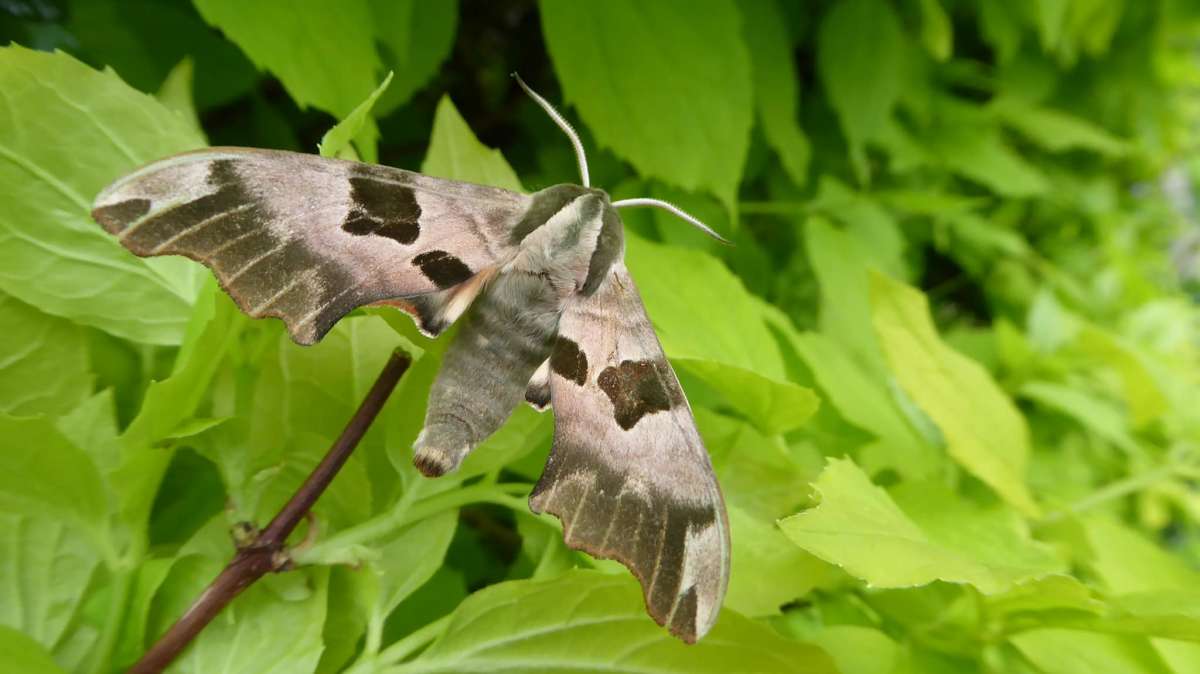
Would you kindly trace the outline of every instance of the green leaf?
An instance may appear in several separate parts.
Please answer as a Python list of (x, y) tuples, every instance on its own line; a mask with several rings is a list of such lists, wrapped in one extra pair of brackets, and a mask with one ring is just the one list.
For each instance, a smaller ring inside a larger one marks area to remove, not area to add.
[[(872, 328), (869, 288), (870, 270), (888, 267), (889, 260), (900, 261), (883, 251), (888, 248), (883, 226), (864, 226), (864, 219), (888, 218), (887, 213), (878, 213), (879, 207), (834, 182), (822, 180), (823, 207), (848, 221), (859, 221), (858, 225), (839, 229), (822, 217), (813, 217), (805, 221), (805, 249), (820, 287), (819, 323), (821, 335), (837, 345), (837, 353), (825, 346), (828, 342), (797, 343), (795, 347), (834, 403), (847, 419), (857, 419), (863, 428), (878, 433), (885, 443), (866, 448), (864, 459), (871, 470), (878, 470), (891, 463), (903, 475), (926, 475), (937, 468), (942, 454), (935, 449), (936, 433), (924, 433), (921, 424), (928, 424), (891, 380), (877, 339)], [(864, 394), (865, 389), (875, 389), (873, 399), (891, 401), (878, 409), (855, 401), (853, 396)]]
[[(343, 662), (357, 651), (360, 636), (366, 631), (365, 644), (361, 658), (365, 660), (376, 655), (385, 635), (385, 620), (390, 634), (391, 622), (388, 618), (400, 606), (396, 619), (402, 621), (420, 620), (403, 602), (424, 587), (443, 566), (445, 555), (456, 530), (459, 511), (451, 509), (405, 527), (373, 550), (373, 560), (363, 568), (356, 568), (352, 577), (347, 577), (352, 583), (331, 586), (331, 604), (325, 639), (327, 648), (320, 671), (342, 671), (332, 661)], [(350, 593), (350, 597), (332, 596), (335, 591)], [(326, 558), (315, 561), (326, 563), (337, 559)], [(340, 614), (333, 611), (341, 607)], [(299, 562), (305, 564), (313, 560)]]
[(892, 210), (911, 215), (946, 216), (976, 211), (987, 205), (988, 201), (986, 197), (943, 192), (936, 188), (931, 188), (926, 190), (899, 188), (873, 192), (875, 198)]
[(367, 625), (368, 603), (372, 601), (377, 587), (374, 577), (359, 566), (334, 566), (329, 569), (329, 583), (327, 591), (329, 602), (322, 638), (324, 646), (315, 674), (331, 674), (349, 670), (349, 663), (359, 651)]
[(300, 107), (315, 106), (340, 118), (346, 116), (375, 89), (376, 76), (383, 67), (374, 46), (373, 19), (366, 0), (347, 0), (335, 4), (314, 0), (302, 0), (290, 3), (243, 3), (236, 0), (195, 0), (196, 7), (207, 23), (216, 27), (241, 48), (255, 65), (274, 74)]
[(1013, 3), (1002, 0), (981, 0), (979, 12), (980, 33), (995, 51), (997, 60), (1001, 63), (1009, 62), (1017, 52), (1022, 38), (1020, 20), (1021, 8)]
[(1200, 671), (1200, 645), (1192, 643), (1161, 639), (1152, 639), (1152, 643), (1162, 658), (1170, 667), (1173, 672), (1183, 672)]
[(728, 404), (740, 411), (765, 433), (781, 433), (802, 426), (816, 411), (820, 401), (812, 390), (778, 378), (769, 377), (726, 363), (706, 359), (678, 357), (673, 360), (683, 369), (725, 395)]
[(821, 81), (838, 116), (840, 125), (849, 145), (851, 162), (860, 183), (867, 183), (870, 177), (864, 150), (865, 143), (881, 134), (901, 93), (902, 82), (901, 69), (905, 53), (904, 37), (898, 20), (890, 4), (881, 0), (844, 0), (833, 5), (822, 18), (819, 30), (817, 49), (817, 66)]
[(190, 3), (153, 0), (95, 0), (73, 4), (65, 15), (72, 38), (78, 38), (80, 50), (90, 59), (114, 69), (126, 83), (140, 91), (151, 92), (164, 87), (183, 60), (194, 61), (196, 68), (196, 97), (200, 108), (206, 110), (229, 103), (251, 91), (259, 77), (254, 67), (235, 46), (205, 24)]
[(412, 95), (434, 76), (442, 62), (450, 55), (458, 20), (458, 2), (423, 2), (419, 0), (368, 0), (376, 30), (376, 43), (385, 67), (397, 73), (394, 83), (381, 97), (376, 106), (380, 118), (410, 99)]
[(132, 665), (148, 648), (146, 629), (151, 605), (154, 596), (170, 571), (175, 560), (167, 558), (149, 559), (137, 569), (129, 601), (112, 660), (123, 668)]
[(799, 124), (798, 117), (799, 92), (792, 48), (786, 22), (775, 0), (763, 0), (758, 2), (744, 3), (739, 7), (743, 15), (743, 37), (750, 51), (756, 111), (765, 137), (779, 156), (780, 160), (790, 179), (797, 185), (803, 186), (806, 182), (811, 154), (810, 144)]
[(816, 200), (811, 204), (814, 209), (829, 216), (840, 223), (846, 235), (854, 239), (867, 263), (894, 276), (903, 278), (908, 274), (904, 257), (907, 244), (902, 231), (895, 219), (873, 196), (856, 191), (830, 176), (821, 176)]
[(958, 260), (967, 260), (973, 255), (978, 256), (986, 264), (998, 256), (1027, 259), (1031, 257), (1029, 245), (1020, 234), (998, 227), (996, 223), (971, 213), (959, 213), (947, 217), (945, 221), (954, 239), (949, 244)]
[[(381, 94), (386, 91), (393, 78), (393, 73), (389, 72), (383, 81), (364, 101), (357, 106), (341, 121), (329, 130), (322, 138), (318, 145), (319, 154), (324, 157), (337, 157), (354, 160), (361, 156), (365, 162), (373, 163), (377, 161), (376, 141), (378, 136), (368, 122), (372, 119), (370, 115), (372, 109)], [(350, 144), (353, 139), (358, 150), (356, 155)], [(360, 133), (365, 131), (364, 135), (360, 139)]]
[[(86, 598), (85, 593), (100, 562), (100, 557), (94, 546), (78, 528), (68, 526), (63, 519), (51, 514), (20, 515), (0, 513), (0, 537), (5, 543), (0, 549), (0, 577), (11, 580), (0, 585), (0, 625), (20, 630), (47, 649), (52, 649), (59, 645)], [(0, 647), (0, 654), (7, 650)]]
[[(513, 581), (491, 586), (467, 598), (452, 615), (447, 631), (410, 665), (414, 672), (459, 672), (477, 669), (534, 672), (591, 671), (632, 671), (652, 673), (749, 671), (831, 673), (836, 671), (830, 659), (818, 648), (779, 637), (768, 627), (724, 610), (710, 634), (693, 646), (683, 644), (653, 623), (646, 615), (638, 583), (624, 575), (609, 575), (588, 571), (574, 571), (547, 581)], [(637, 646), (614, 651), (613, 642)]]
[(380, 558), (372, 565), (372, 569), (379, 574), (380, 598), (375, 609), (380, 618), (388, 615), (405, 599), (431, 578), (444, 561), (445, 555), (456, 530), (458, 521), (458, 510), (449, 510), (407, 527), (392, 539), (383, 543), (380, 550)]
[(822, 647), (832, 656), (842, 674), (893, 674), (897, 671), (902, 655), (896, 643), (880, 630), (854, 625), (833, 625), (823, 629), (813, 637), (813, 643)]
[[(779, 614), (781, 607), (808, 594), (815, 585), (829, 575), (829, 566), (791, 543), (769, 519), (765, 521), (733, 505), (727, 507), (732, 540), (732, 566), (738, 570), (731, 575), (724, 606), (748, 617), (759, 617)], [(762, 582), (769, 577), (772, 582)]]
[(60, 667), (42, 645), (19, 631), (0, 625), (0, 667), (6, 671), (28, 674), (65, 674), (65, 670)]
[(1041, 289), (1031, 300), (1026, 321), (1026, 328), (1031, 345), (1040, 352), (1051, 353), (1063, 347), (1069, 342), (1078, 339), (1083, 324), (1079, 316), (1065, 308), (1049, 289)]
[(187, 541), (208, 521), (229, 505), (217, 466), (190, 447), (185, 447), (170, 453), (171, 460), (160, 481), (150, 514), (148, 537), (151, 546), (172, 545)]
[(720, 198), (732, 214), (736, 211), (736, 195), (748, 149), (752, 115), (751, 66), (748, 50), (735, 27), (742, 25), (737, 6), (729, 0), (706, 0), (702, 7), (676, 2), (637, 3), (629, 0), (579, 4), (546, 0), (539, 4), (546, 45), (563, 88), (564, 99), (574, 105), (600, 145), (629, 161), (639, 172), (689, 190), (706, 189)]
[(1138, 443), (1129, 432), (1128, 425), (1121, 409), (1105, 400), (1080, 389), (1043, 381), (1031, 381), (1024, 384), (1019, 391), (1021, 395), (1042, 405), (1070, 416), (1085, 428), (1095, 433), (1101, 438), (1131, 455), (1137, 455), (1139, 451)]
[(989, 107), (1003, 122), (1042, 147), (1054, 153), (1080, 149), (1093, 151), (1103, 155), (1118, 156), (1125, 153), (1128, 148), (1125, 142), (1110, 134), (1102, 128), (1084, 119), (1052, 109), (1037, 106), (1015, 97), (1010, 96), (1000, 98), (989, 103)]
[(844, 345), (822, 334), (806, 333), (797, 337), (794, 345), (811, 370), (826, 397), (848, 421), (877, 436), (876, 442), (862, 450), (863, 463), (870, 471), (888, 467), (907, 478), (919, 479), (933, 476), (943, 468), (945, 461), (940, 450), (928, 442), (906, 418), (885, 382), (858, 363)]
[(120, 444), (112, 390), (109, 389), (96, 394), (80, 404), (67, 414), (58, 418), (55, 424), (58, 430), (77, 447), (87, 452), (103, 476), (107, 476), (120, 466), (122, 450)]
[(806, 498), (798, 489), (796, 485), (808, 483), (817, 471), (810, 471), (798, 461), (781, 436), (767, 437), (750, 423), (715, 413), (703, 407), (695, 407), (694, 411), (698, 427), (707, 447), (724, 496), (728, 504), (735, 505), (762, 520), (768, 522), (793, 512)]
[(879, 274), (870, 277), (874, 329), (900, 385), (940, 428), (946, 440), (947, 452), (965, 469), (993, 488), (1000, 496), (1026, 514), (1037, 517), (1039, 510), (1025, 483), (1025, 473), (1029, 452), (1028, 429), (1020, 412), (982, 366), (948, 347), (940, 339), (930, 317), (926, 298), (920, 291)]
[(224, 354), (236, 340), (245, 320), (231, 300), (223, 293), (218, 291), (215, 281), (210, 279), (206, 289), (197, 301), (185, 341), (178, 355), (171, 375), (162, 381), (150, 383), (140, 410), (122, 436), (122, 445), (133, 450), (144, 449), (174, 435), (175, 431), (194, 414)]
[(204, 133), (195, 106), (193, 94), (193, 82), (194, 66), (191, 57), (185, 57), (168, 73), (157, 93), (156, 97), (165, 106), (184, 118), (199, 136), (203, 137)]
[(1089, 566), (1111, 592), (1121, 594), (1176, 590), (1200, 587), (1200, 575), (1183, 560), (1169, 553), (1140, 534), (1110, 519), (1098, 517), (1085, 522), (1085, 533), (1092, 553)]
[(512, 578), (521, 578), (542, 579), (560, 575), (575, 567), (577, 562), (577, 554), (565, 545), (561, 529), (539, 517), (526, 513), (514, 512), (518, 534), (521, 536), (521, 553), (529, 563), (528, 568), (522, 563), (514, 564), (512, 571)]
[[(286, 595), (273, 591), (270, 582), (262, 581), (249, 588), (224, 610), (221, 616), (208, 625), (168, 670), (180, 674), (300, 674), (314, 671), (323, 648), (322, 630), (326, 617), (328, 568), (291, 572), (302, 584), (299, 592)], [(194, 587), (194, 597), (199, 595), (201, 587)]]
[(230, 420), (228, 417), (216, 418), (210, 418), (198, 417), (184, 421), (171, 432), (167, 437), (168, 440), (180, 440), (187, 439), (213, 429)]
[[(812, 391), (787, 380), (782, 354), (766, 323), (767, 313), (762, 302), (749, 294), (738, 278), (716, 259), (701, 251), (662, 246), (628, 234), (626, 260), (667, 356), (723, 394), (726, 401), (766, 433), (778, 433), (800, 426), (816, 409), (818, 402)], [(700, 311), (704, 306), (720, 306), (720, 311)]]
[(1024, 6), (1027, 17), (1037, 27), (1043, 49), (1048, 52), (1052, 52), (1061, 46), (1060, 42), (1064, 37), (1066, 20), (1071, 4), (1070, 0), (1047, 0), (1047, 1)]
[(878, 263), (864, 242), (819, 216), (807, 219), (804, 229), (805, 246), (811, 266), (820, 286), (819, 324), (821, 333), (837, 341), (852, 354), (853, 358), (872, 373), (884, 373), (886, 368), (878, 342), (871, 328), (871, 311), (868, 287), (868, 271)]
[(120, 459), (109, 475), (110, 483), (122, 487), (114, 490), (118, 512), (122, 520), (137, 527), (145, 525), (162, 479), (171, 461), (172, 452), (160, 446), (188, 428), (198, 407), (209, 392), (209, 385), (226, 352), (235, 341), (246, 320), (227, 296), (218, 290), (215, 282), (210, 279), (206, 289), (197, 302), (185, 341), (176, 358), (173, 370), (165, 380), (149, 383), (139, 412), (120, 437)]
[(1010, 640), (1039, 670), (1048, 674), (1167, 674), (1171, 671), (1144, 638), (1107, 635), (1075, 630), (1051, 628), (1028, 631), (1012, 636)]
[(1000, 196), (1012, 198), (1034, 197), (1046, 193), (1050, 188), (1050, 181), (1036, 166), (1025, 159), (1005, 139), (998, 128), (979, 110), (961, 103), (944, 101), (939, 109), (944, 118), (934, 134), (928, 137), (930, 149), (950, 171), (982, 185)]
[(1116, 371), (1122, 383), (1122, 390), (1135, 426), (1140, 427), (1161, 416), (1168, 408), (1168, 401), (1161, 387), (1149, 370), (1142, 350), (1123, 339), (1097, 326), (1088, 324), (1082, 327), (1078, 334), (1076, 345), (1088, 356), (1104, 363)]
[(1200, 642), (1200, 590), (1194, 588), (1145, 592), (1119, 596), (1111, 599), (1112, 609), (1108, 615), (1088, 620), (1080, 621), (1080, 625), (1098, 631), (1160, 637), (1173, 640)]
[(0, 355), (0, 412), (20, 416), (64, 413), (80, 403), (91, 391), (92, 381), (85, 333), (82, 328), (63, 319), (40, 312), (12, 297), (0, 292)]
[(158, 639), (191, 606), (199, 595), (212, 581), (233, 555), (233, 546), (229, 544), (228, 525), (221, 518), (212, 520), (196, 534), (207, 535), (213, 524), (220, 525), (215, 529), (226, 538), (219, 550), (203, 555), (190, 547), (194, 544), (191, 540), (180, 551), (153, 597), (147, 616), (146, 640)]
[(936, 158), (931, 152), (931, 148), (914, 134), (907, 126), (894, 117), (884, 120), (882, 128), (872, 140), (873, 144), (886, 154), (890, 172), (899, 175), (911, 174), (936, 164)]
[[(293, 343), (282, 330), (274, 329), (257, 369), (251, 405), (238, 398), (244, 419), (225, 426), (207, 439), (207, 452), (219, 468), (233, 504), (241, 518), (270, 517), (337, 438), (395, 348), (404, 341), (376, 315), (344, 318), (317, 344), (308, 348)], [(334, 499), (319, 501), (314, 510), (336, 529), (346, 527), (371, 513), (373, 484), (366, 473), (370, 454), (382, 452), (382, 421), (368, 433), (332, 487)], [(394, 484), (395, 475), (380, 476), (382, 484)]]
[(0, 290), (38, 309), (136, 341), (157, 344), (177, 344), (181, 341), (200, 273), (194, 264), (179, 258), (139, 259), (128, 252), (89, 218), (92, 199), (108, 182), (155, 158), (204, 146), (204, 142), (183, 118), (153, 99), (126, 86), (113, 72), (97, 72), (62, 53), (48, 54), (11, 46), (0, 48), (0, 96), (8, 103), (0, 106), (0, 201), (6, 205), (0, 216)]
[(104, 540), (104, 530), (108, 507), (104, 484), (91, 458), (64, 438), (50, 421), (42, 418), (19, 419), (0, 414), (0, 511), (18, 514), (44, 514), (62, 518), (83, 526), (98, 541)]
[(438, 105), (428, 152), (420, 171), (428, 175), (523, 191), (519, 180), (499, 150), (488, 148), (479, 142), (448, 96), (443, 96)]
[(945, 61), (951, 56), (953, 49), (953, 28), (949, 18), (938, 0), (920, 0), (921, 16), (920, 38), (922, 43), (928, 52), (938, 61)]
[(938, 580), (955, 583), (968, 583), (988, 594), (1000, 593), (1023, 581), (1062, 571), (1063, 566), (1046, 547), (1033, 541), (1020, 520), (1010, 510), (977, 506), (934, 483), (908, 483), (893, 496), (875, 485), (849, 459), (833, 459), (815, 485), (822, 498), (819, 506), (780, 521), (780, 528), (794, 543), (875, 587), (896, 588), (923, 585)]
[[(986, 598), (989, 614), (1002, 616), (1011, 621), (1014, 616), (1031, 613), (1068, 611), (1074, 614), (1082, 613), (1096, 616), (1106, 610), (1106, 605), (1096, 597), (1094, 592), (1081, 581), (1073, 576), (1059, 575), (1052, 575), (1023, 583), (1002, 594)], [(1042, 621), (1042, 617), (1035, 617), (1034, 620)]]
[[(245, 508), (244, 513), (255, 521), (265, 522), (280, 510), (329, 451), (332, 441), (329, 437), (305, 432), (288, 432), (286, 446), (277, 462), (255, 475), (253, 511), (240, 492), (235, 497), (238, 505)], [(341, 469), (319, 501), (310, 511), (317, 517), (319, 530), (324, 533), (340, 530), (362, 521), (371, 515), (373, 502), (372, 484), (368, 476), (365, 461), (361, 458), (352, 458)]]

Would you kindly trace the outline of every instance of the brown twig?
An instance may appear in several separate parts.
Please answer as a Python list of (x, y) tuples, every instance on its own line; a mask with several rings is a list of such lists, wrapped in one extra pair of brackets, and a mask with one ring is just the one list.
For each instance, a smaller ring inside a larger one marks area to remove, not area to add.
[(235, 556), (185, 613), (129, 670), (130, 674), (154, 674), (162, 671), (228, 603), (266, 573), (286, 570), (292, 566), (284, 547), (287, 538), (338, 473), (372, 423), (411, 361), (407, 354), (397, 350), (392, 355), (358, 409), (325, 457), (267, 526), (251, 542), (239, 548)]

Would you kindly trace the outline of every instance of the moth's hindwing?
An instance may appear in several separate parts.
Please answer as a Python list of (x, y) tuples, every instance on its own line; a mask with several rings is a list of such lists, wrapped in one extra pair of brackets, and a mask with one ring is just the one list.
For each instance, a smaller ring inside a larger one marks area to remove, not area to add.
[(429, 177), (408, 171), (289, 152), (220, 147), (170, 157), (151, 164), (114, 183), (97, 197), (92, 216), (134, 253), (144, 256), (180, 253), (210, 266), (225, 289), (248, 315), (280, 317), (297, 343), (313, 344), (341, 317), (357, 306), (400, 298), (399, 305), (414, 314), (426, 333), (437, 334), (462, 312), (480, 289), (479, 275), (510, 256), (520, 241), (511, 236), (533, 204), (531, 197), (501, 189)]
[(714, 624), (728, 583), (730, 556), (729, 531), (723, 498), (688, 404), (649, 321), (635, 287), (622, 261), (617, 262), (593, 294), (577, 296), (566, 308), (550, 358), (550, 394), (555, 416), (554, 446), (542, 476), (529, 497), (534, 512), (550, 512), (562, 520), (566, 544), (599, 557), (619, 560), (640, 579), (649, 614), (681, 639), (693, 643)]

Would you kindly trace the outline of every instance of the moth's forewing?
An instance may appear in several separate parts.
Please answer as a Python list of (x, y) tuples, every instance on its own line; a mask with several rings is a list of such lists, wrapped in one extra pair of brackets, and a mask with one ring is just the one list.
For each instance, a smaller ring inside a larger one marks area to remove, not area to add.
[(639, 578), (650, 615), (688, 643), (704, 635), (715, 622), (728, 582), (730, 562), (729, 530), (723, 498), (686, 399), (656, 337), (636, 289), (622, 261), (615, 262), (591, 295), (580, 294), (566, 308), (551, 356), (550, 393), (555, 416), (554, 448), (529, 501), (534, 512), (550, 512), (562, 520), (566, 544), (599, 557), (619, 560)]
[[(159, 160), (115, 182), (97, 197), (92, 216), (130, 250), (144, 256), (178, 253), (208, 265), (242, 310), (254, 317), (280, 317), (297, 343), (313, 344), (341, 317), (357, 306), (394, 298), (433, 297), (405, 307), (425, 316), (426, 328), (445, 328), (438, 316), (455, 294), (447, 292), (513, 255), (517, 246), (510, 235), (530, 209), (531, 197), (505, 190), (430, 177), (406, 171), (297, 153), (241, 148), (212, 148)], [(459, 305), (470, 303), (460, 292)]]

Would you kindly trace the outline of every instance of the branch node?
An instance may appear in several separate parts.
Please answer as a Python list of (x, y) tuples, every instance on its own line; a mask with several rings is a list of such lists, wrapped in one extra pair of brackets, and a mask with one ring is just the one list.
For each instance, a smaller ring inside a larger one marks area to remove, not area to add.
[(235, 549), (239, 551), (247, 549), (255, 545), (258, 541), (260, 531), (256, 525), (248, 521), (239, 521), (232, 526), (231, 531)]
[(278, 573), (296, 568), (293, 563), (291, 555), (289, 551), (285, 549), (272, 550), (270, 557), (271, 571)]

